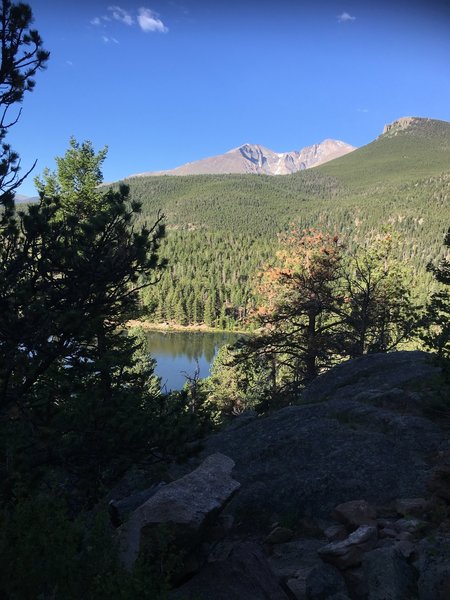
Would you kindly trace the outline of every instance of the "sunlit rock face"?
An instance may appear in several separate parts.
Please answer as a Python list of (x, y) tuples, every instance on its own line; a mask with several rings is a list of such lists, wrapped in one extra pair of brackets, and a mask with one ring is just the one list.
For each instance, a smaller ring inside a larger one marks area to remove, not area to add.
[(327, 139), (320, 143), (309, 146), (297, 151), (278, 153), (258, 144), (244, 144), (223, 154), (188, 163), (171, 170), (141, 173), (140, 175), (181, 175), (208, 174), (247, 174), (284, 175), (317, 166), (344, 155), (357, 148), (339, 140)]

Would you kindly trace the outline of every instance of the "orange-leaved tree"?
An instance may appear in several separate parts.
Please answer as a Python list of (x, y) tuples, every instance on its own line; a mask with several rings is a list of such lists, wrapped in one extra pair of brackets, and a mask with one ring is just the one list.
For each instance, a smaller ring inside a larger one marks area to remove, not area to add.
[(276, 265), (266, 267), (259, 275), (258, 294), (263, 300), (255, 315), (259, 328), (257, 334), (241, 343), (241, 357), (262, 356), (272, 365), (272, 385), (275, 390), (287, 387), (294, 391), (316, 377), (322, 369), (331, 365), (335, 359), (337, 335), (342, 320), (340, 308), (344, 299), (341, 287), (342, 278), (341, 271), (343, 247), (338, 236), (320, 232), (313, 229), (303, 230), (294, 229), (289, 233), (282, 236)]

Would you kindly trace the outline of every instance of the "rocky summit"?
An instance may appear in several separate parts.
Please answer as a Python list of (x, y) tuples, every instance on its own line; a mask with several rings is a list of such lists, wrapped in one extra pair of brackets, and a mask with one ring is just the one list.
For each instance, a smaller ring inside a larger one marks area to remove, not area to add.
[[(185, 464), (170, 466), (165, 485), (150, 490), (151, 498), (135, 509), (118, 529), (119, 537), (138, 520), (146, 532), (151, 524), (162, 523), (164, 513), (172, 525), (185, 522), (172, 516), (185, 511), (187, 497), (189, 515), (196, 515), (195, 535), (183, 546), (189, 561), (175, 579), (171, 599), (230, 600), (246, 599), (349, 600), (448, 600), (450, 591), (450, 450), (448, 414), (441, 410), (450, 393), (449, 377), (422, 351), (370, 355), (345, 362), (316, 379), (304, 393), (298, 405), (286, 407), (264, 418), (249, 414), (236, 418), (229, 427), (205, 439), (200, 452)], [(201, 489), (195, 493), (197, 481), (201, 472)]]
[(283, 175), (292, 173), (320, 165), (349, 153), (357, 148), (339, 140), (327, 139), (319, 143), (315, 144), (296, 151), (278, 153), (258, 144), (244, 144), (223, 154), (188, 163), (171, 170), (140, 173), (141, 176), (158, 175), (176, 175), (180, 176), (202, 174), (250, 174)]

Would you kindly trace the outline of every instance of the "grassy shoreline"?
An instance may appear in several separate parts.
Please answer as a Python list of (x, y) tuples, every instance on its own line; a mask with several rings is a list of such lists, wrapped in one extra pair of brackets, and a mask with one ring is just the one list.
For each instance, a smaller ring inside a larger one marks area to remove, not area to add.
[(142, 320), (131, 320), (127, 322), (127, 328), (139, 327), (145, 330), (150, 331), (175, 332), (219, 333), (248, 334), (248, 331), (236, 329), (225, 329), (208, 326), (204, 324), (194, 325), (182, 325), (174, 323), (158, 323)]

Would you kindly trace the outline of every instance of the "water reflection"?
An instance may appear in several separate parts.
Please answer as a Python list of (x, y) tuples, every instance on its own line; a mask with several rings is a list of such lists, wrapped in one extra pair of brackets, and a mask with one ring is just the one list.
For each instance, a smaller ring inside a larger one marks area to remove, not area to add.
[(160, 377), (163, 390), (177, 390), (182, 389), (187, 376), (193, 377), (198, 364), (201, 378), (208, 377), (210, 366), (218, 350), (222, 345), (234, 343), (238, 339), (239, 335), (231, 333), (177, 332), (171, 332), (149, 331), (147, 335), (152, 356), (156, 359), (156, 374)]

